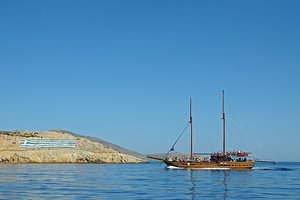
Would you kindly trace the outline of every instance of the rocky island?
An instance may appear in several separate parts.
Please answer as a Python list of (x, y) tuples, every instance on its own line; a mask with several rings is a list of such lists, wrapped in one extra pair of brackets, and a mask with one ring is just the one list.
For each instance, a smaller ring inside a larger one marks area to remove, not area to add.
[(95, 138), (76, 134), (68, 131), (60, 130), (53, 130), (49, 131), (41, 131), (37, 132), (33, 131), (0, 131), (0, 163), (138, 163), (145, 162), (144, 156), (135, 152), (126, 149), (108, 142)]

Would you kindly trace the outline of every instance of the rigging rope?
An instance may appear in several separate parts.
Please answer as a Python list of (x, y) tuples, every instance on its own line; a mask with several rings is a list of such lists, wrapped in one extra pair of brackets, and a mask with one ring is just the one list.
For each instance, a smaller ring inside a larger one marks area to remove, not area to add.
[(175, 146), (181, 137), (188, 127), (189, 126), (189, 122), (181, 133), (180, 135), (174, 143), (171, 148), (166, 154), (164, 157), (166, 158), (170, 152), (171, 151), (173, 151)]
[(234, 125), (242, 131), (242, 133), (243, 133), (257, 145), (259, 146), (263, 146), (262, 145), (254, 136), (247, 133), (247, 131), (240, 127), (237, 123), (237, 121), (236, 123), (233, 119), (229, 118), (230, 121), (234, 123)]

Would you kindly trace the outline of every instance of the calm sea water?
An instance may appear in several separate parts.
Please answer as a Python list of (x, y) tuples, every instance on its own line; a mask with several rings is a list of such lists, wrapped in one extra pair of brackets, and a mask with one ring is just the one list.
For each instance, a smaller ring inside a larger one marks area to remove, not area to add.
[(166, 169), (164, 164), (155, 162), (147, 164), (122, 164), (116, 165), (106, 164), (102, 165), (98, 164), (0, 164), (0, 198), (3, 199), (300, 199), (300, 163), (257, 164), (253, 171), (192, 170)]

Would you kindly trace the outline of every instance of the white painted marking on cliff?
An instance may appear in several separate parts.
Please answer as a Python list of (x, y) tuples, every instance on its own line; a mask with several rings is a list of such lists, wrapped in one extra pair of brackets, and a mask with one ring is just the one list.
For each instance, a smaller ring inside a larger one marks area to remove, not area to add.
[(76, 146), (76, 142), (73, 140), (57, 140), (53, 139), (51, 140), (21, 140), (20, 147), (23, 148), (75, 148)]

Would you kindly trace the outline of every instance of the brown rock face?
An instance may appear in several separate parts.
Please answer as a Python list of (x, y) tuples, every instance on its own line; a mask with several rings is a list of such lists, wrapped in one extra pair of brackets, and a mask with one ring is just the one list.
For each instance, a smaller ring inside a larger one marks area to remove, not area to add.
[[(99, 142), (96, 142), (83, 137), (75, 136), (66, 132), (58, 131), (60, 132), (52, 131), (39, 132), (25, 131), (0, 131), (0, 163), (136, 163), (145, 162), (142, 159), (129, 155), (121, 153)], [(64, 147), (61, 143), (61, 141), (71, 141), (74, 146), (70, 146)]]

